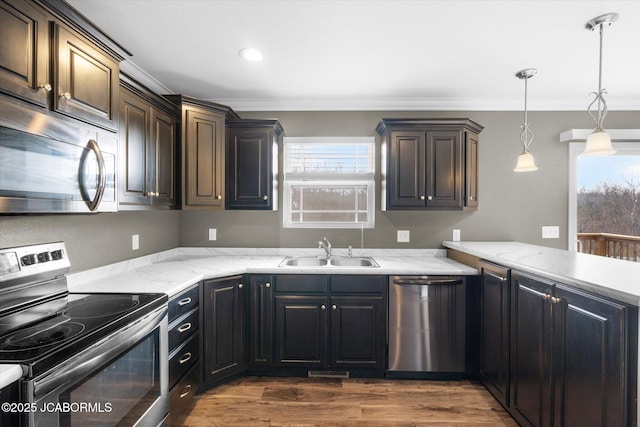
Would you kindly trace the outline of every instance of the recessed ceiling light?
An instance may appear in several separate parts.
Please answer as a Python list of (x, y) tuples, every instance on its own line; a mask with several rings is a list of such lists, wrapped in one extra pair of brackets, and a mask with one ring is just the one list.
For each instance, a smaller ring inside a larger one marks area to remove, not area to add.
[(263, 56), (261, 52), (256, 49), (252, 48), (244, 48), (239, 51), (239, 55), (245, 59), (246, 60), (253, 62), (257, 62), (262, 60)]

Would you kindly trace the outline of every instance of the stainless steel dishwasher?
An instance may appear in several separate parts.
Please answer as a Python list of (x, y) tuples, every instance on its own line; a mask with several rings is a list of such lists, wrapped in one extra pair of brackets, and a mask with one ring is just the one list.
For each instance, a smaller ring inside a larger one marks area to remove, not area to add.
[(462, 374), (465, 370), (466, 277), (462, 276), (390, 276), (389, 281), (389, 372), (455, 374)]

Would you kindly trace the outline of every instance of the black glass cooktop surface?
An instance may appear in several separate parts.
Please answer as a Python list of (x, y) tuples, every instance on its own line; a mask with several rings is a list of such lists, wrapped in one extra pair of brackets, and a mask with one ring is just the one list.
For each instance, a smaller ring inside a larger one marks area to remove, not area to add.
[(65, 295), (67, 306), (56, 315), (45, 320), (15, 330), (0, 337), (0, 363), (18, 363), (28, 367), (29, 376), (36, 376), (39, 372), (43, 372), (128, 324), (133, 322), (167, 303), (167, 296), (162, 294), (69, 294)]

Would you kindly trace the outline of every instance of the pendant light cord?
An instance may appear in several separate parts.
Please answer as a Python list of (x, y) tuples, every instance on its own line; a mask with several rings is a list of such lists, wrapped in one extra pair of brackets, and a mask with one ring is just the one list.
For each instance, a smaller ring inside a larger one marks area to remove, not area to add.
[(523, 148), (523, 154), (528, 152), (534, 136), (533, 133), (529, 127), (528, 119), (527, 106), (527, 91), (528, 77), (524, 78), (525, 83), (525, 87), (524, 118), (524, 122), (521, 127), (522, 129), (520, 137)]
[[(594, 99), (588, 106), (587, 110), (589, 114), (594, 120), (596, 123), (596, 127), (593, 132), (603, 132), (603, 123), (608, 111), (606, 102), (604, 96), (607, 92), (602, 87), (602, 69), (603, 47), (603, 39), (604, 25), (600, 24), (599, 34), (600, 38), (600, 42), (599, 49), (600, 47), (599, 60), (599, 75), (598, 92), (592, 92), (591, 95), (594, 95)], [(591, 111), (592, 107), (597, 101), (597, 116)]]

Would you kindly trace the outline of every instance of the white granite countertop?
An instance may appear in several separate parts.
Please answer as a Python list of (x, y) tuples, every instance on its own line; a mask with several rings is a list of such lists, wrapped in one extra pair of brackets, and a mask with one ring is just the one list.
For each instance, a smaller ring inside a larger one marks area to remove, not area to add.
[[(277, 267), (285, 256), (315, 256), (321, 254), (318, 249), (282, 248), (178, 248), (172, 250), (83, 272), (68, 275), (70, 292), (79, 293), (164, 293), (171, 297), (199, 281), (248, 273), (275, 274), (357, 274), (390, 275), (476, 275), (477, 270), (447, 258), (445, 250), (366, 249), (364, 255), (373, 257), (380, 267)], [(345, 250), (334, 250), (334, 255), (346, 255)], [(361, 256), (361, 250), (354, 250), (354, 256)]]
[(454, 249), (499, 264), (570, 285), (640, 307), (640, 263), (621, 260), (516, 242), (457, 242), (447, 241), (442, 243), (446, 248)]
[(21, 365), (9, 364), (0, 364), (0, 389), (1, 389), (11, 384), (20, 379), (23, 375), (23, 371)]

